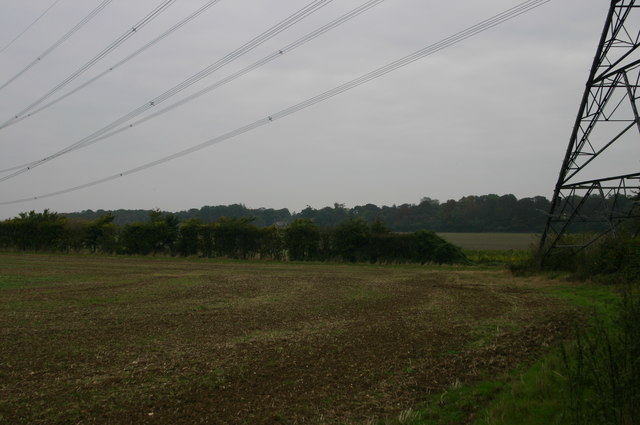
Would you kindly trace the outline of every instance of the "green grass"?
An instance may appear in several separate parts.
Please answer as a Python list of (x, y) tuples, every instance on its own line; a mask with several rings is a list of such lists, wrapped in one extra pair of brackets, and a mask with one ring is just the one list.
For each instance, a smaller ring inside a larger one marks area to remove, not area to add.
[[(561, 350), (557, 347), (527, 370), (512, 377), (510, 383), (487, 408), (482, 411), (476, 425), (541, 425), (564, 424), (568, 423), (568, 380), (566, 367)], [(604, 318), (611, 325), (613, 317), (619, 312), (621, 298), (615, 287), (605, 287), (588, 284), (552, 287), (544, 291), (563, 299), (582, 309), (593, 313), (592, 317)], [(567, 346), (573, 346), (571, 342)]]
[(504, 389), (505, 383), (498, 381), (485, 381), (472, 386), (453, 384), (449, 389), (442, 393), (432, 397), (426, 407), (417, 410), (409, 409), (402, 412), (396, 420), (383, 422), (384, 424), (421, 425), (445, 425), (469, 423), (475, 419), (479, 410), (499, 392)]
[[(562, 351), (559, 347), (554, 347), (544, 356), (530, 366), (525, 366), (503, 376), (471, 385), (456, 385), (444, 392), (433, 397), (422, 408), (406, 412), (395, 420), (384, 422), (388, 424), (431, 425), (469, 424), (478, 425), (563, 425), (568, 423), (570, 413), (567, 409), (569, 403), (567, 371)], [(608, 287), (590, 284), (562, 285), (545, 288), (543, 291), (555, 297), (565, 300), (583, 311), (591, 312), (592, 316), (604, 320), (605, 326), (611, 328), (613, 318), (619, 313), (621, 297), (617, 287)], [(571, 351), (572, 343), (567, 345)]]
[(469, 250), (465, 249), (464, 252), (467, 257), (471, 262), (473, 264), (484, 266), (507, 266), (525, 261), (530, 258), (532, 254), (532, 250), (517, 250), (513, 249), (503, 250), (489, 250), (485, 249), (479, 250)]
[(549, 425), (566, 423), (566, 378), (563, 374), (564, 367), (561, 356), (558, 350), (554, 350), (525, 371), (513, 374), (504, 386), (503, 389), (489, 405), (479, 413), (479, 418), (475, 425)]
[(593, 313), (598, 317), (610, 320), (619, 312), (620, 307), (620, 303), (622, 299), (619, 286), (606, 286), (587, 283), (555, 286), (546, 289), (545, 292), (568, 301), (577, 306), (582, 307)]
[(462, 424), (485, 425), (561, 425), (565, 423), (564, 408), (566, 401), (565, 392), (566, 378), (557, 371), (562, 370), (562, 361), (559, 352), (555, 351), (525, 370), (519, 370), (495, 380), (487, 380), (471, 385), (453, 385), (448, 390), (433, 397), (422, 408), (403, 412), (397, 419), (383, 422), (384, 424), (405, 425), (445, 425)]
[(528, 250), (538, 242), (539, 235), (531, 233), (448, 233), (436, 233), (441, 237), (447, 241), (464, 249), (469, 250), (495, 250), (499, 251), (512, 250)]

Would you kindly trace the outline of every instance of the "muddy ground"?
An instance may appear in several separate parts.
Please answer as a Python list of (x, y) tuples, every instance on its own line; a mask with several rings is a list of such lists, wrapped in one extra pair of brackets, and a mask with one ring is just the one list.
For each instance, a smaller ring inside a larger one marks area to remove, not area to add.
[(539, 279), (516, 278), (503, 270), (327, 265), (270, 264), (189, 260), (0, 254), (0, 424), (293, 424), (363, 423), (393, 417), (454, 385), (494, 377), (541, 355), (552, 344), (566, 335), (571, 314), (567, 306), (538, 290), (549, 283)]

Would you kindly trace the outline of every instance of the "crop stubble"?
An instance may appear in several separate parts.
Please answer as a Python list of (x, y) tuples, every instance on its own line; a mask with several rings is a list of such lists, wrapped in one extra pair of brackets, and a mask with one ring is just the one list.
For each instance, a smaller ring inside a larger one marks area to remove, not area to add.
[(458, 382), (472, 382), (531, 360), (566, 333), (569, 308), (535, 290), (545, 281), (512, 277), (504, 271), (399, 267), (241, 263), (162, 259), (0, 254), (0, 422), (16, 424), (61, 423), (98, 424), (114, 423), (167, 424), (355, 423), (395, 415)]

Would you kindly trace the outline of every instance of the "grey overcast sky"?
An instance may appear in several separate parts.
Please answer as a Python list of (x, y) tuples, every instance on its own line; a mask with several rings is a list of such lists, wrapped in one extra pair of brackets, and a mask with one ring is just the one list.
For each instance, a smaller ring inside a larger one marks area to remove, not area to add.
[[(241, 202), (249, 207), (288, 208), (297, 212), (307, 205), (318, 208), (338, 202), (348, 205), (418, 203), (423, 196), (444, 201), (470, 195), (511, 193), (519, 197), (551, 195), (610, 2), (602, 0), (553, 0), (532, 11), (343, 94), (239, 136), (153, 168), (92, 187), (54, 197), (0, 207), (0, 219), (33, 209), (66, 212), (88, 209), (157, 208), (170, 211)], [(358, 17), (233, 82), (168, 113), (115, 136), (60, 157), (30, 171), (0, 183), (0, 201), (4, 202), (53, 192), (119, 173), (221, 135), (305, 100), (438, 41), (520, 3), (516, 0), (387, 0)], [(222, 0), (197, 19), (81, 91), (30, 118), (0, 130), (0, 170), (43, 158), (76, 142), (149, 101), (209, 65), (307, 4), (309, 0)], [(0, 123), (7, 120), (56, 86), (158, 6), (162, 0), (113, 0), (101, 13), (58, 48), (0, 92)], [(97, 6), (101, 0), (61, 0), (26, 33), (0, 53), (0, 85), (8, 81)], [(243, 68), (353, 8), (365, 0), (334, 0), (317, 12), (168, 101), (178, 100)], [(179, 0), (113, 52), (58, 93), (62, 94), (110, 67), (200, 7), (206, 0)], [(52, 4), (53, 0), (3, 0), (0, 4), (0, 49), (11, 41)]]

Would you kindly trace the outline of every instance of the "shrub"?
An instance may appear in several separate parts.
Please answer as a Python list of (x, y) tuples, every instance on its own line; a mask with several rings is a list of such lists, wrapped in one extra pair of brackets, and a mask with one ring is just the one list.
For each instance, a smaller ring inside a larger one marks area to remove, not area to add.
[(366, 261), (369, 257), (369, 241), (371, 233), (368, 225), (363, 219), (357, 218), (349, 218), (336, 227), (334, 231), (334, 238), (335, 250), (339, 257), (344, 261), (354, 262), (359, 261)]
[(464, 264), (469, 262), (462, 250), (458, 247), (449, 243), (432, 232), (423, 230), (419, 230), (413, 234), (414, 250), (413, 260), (422, 264), (429, 262), (440, 264)]
[(285, 229), (284, 236), (284, 244), (287, 251), (289, 259), (293, 261), (305, 261), (316, 260), (318, 256), (320, 237), (320, 231), (317, 225), (309, 219), (296, 219)]

